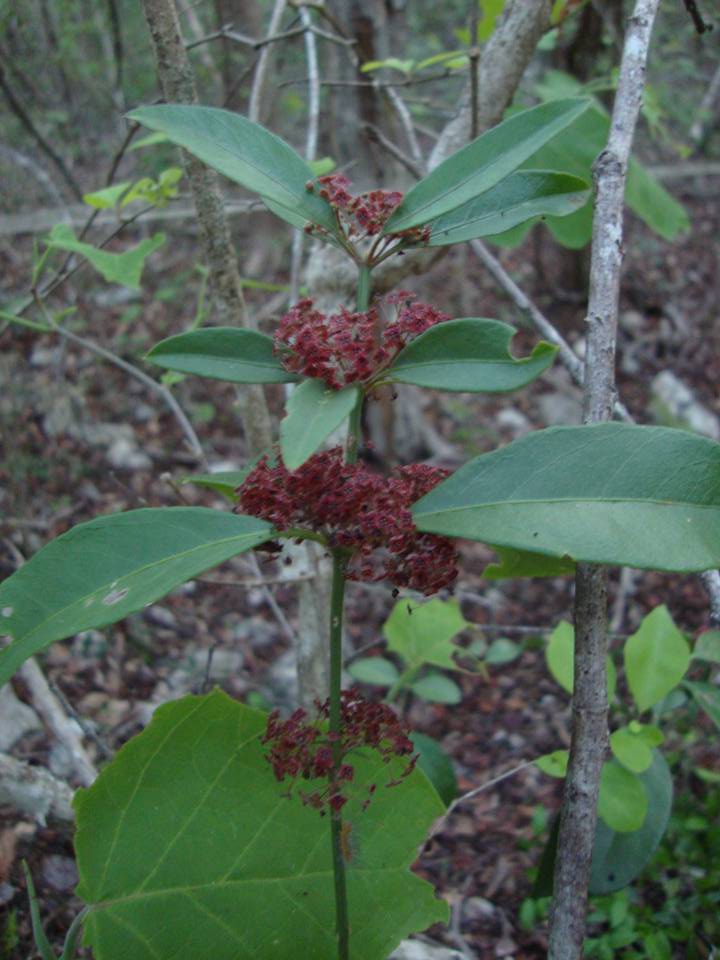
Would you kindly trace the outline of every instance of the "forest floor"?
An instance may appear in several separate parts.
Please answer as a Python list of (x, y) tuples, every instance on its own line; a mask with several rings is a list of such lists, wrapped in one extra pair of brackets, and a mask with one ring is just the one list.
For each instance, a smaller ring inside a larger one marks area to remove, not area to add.
[[(0, 421), (6, 454), (0, 470), (0, 577), (6, 576), (48, 540), (97, 515), (138, 507), (178, 504), (179, 491), (187, 503), (229, 508), (217, 494), (177, 481), (197, 469), (170, 414), (143, 385), (86, 352), (46, 336), (12, 327), (0, 333)], [(219, 683), (232, 697), (288, 706), (292, 698), (291, 641), (267, 601), (268, 588), (294, 627), (297, 589), (291, 582), (244, 588), (234, 582), (256, 577), (246, 557), (240, 557), (121, 623), (53, 646), (41, 659), (47, 677), (98, 736), (86, 744), (98, 764), (141, 729), (157, 703)], [(480, 574), (491, 553), (478, 544), (462, 543), (461, 575), (455, 592), (473, 629), (467, 639), (506, 637), (523, 644), (521, 657), (476, 675), (456, 675), (464, 696), (457, 706), (432, 705), (418, 700), (405, 705), (409, 725), (439, 740), (454, 762), (461, 792), (468, 791), (533, 758), (569, 744), (568, 699), (545, 667), (542, 639), (572, 610), (572, 580), (486, 582)], [(633, 221), (629, 226), (620, 331), (619, 381), (622, 399), (640, 422), (657, 422), (649, 385), (660, 371), (671, 369), (715, 417), (720, 416), (720, 324), (720, 260), (716, 240), (720, 209), (716, 181), (678, 182), (693, 219), (692, 234), (673, 244), (662, 243)], [(453, 906), (452, 928), (433, 928), (431, 938), (477, 957), (541, 958), (546, 952), (545, 928), (524, 929), (518, 917), (544, 842), (537, 825), (559, 806), (560, 784), (529, 765), (460, 806), (426, 848), (416, 867)], [(139, 299), (100, 284), (86, 270), (76, 280), (71, 328), (134, 362), (156, 341), (190, 324), (200, 277), (192, 270), (193, 246), (178, 236), (150, 262), (147, 287)], [(17, 841), (17, 813), (0, 807), (0, 872), (6, 921), (0, 959), (17, 960), (31, 956), (29, 916), (19, 861), (27, 857), (38, 887), (42, 913), (50, 939), (59, 942), (78, 908), (70, 827), (31, 824)], [(559, 368), (511, 398), (432, 397), (427, 412), (437, 433), (457, 450), (457, 462), (512, 439), (520, 430), (579, 418), (579, 393)], [(584, 303), (563, 288), (582, 258), (560, 251), (543, 237), (500, 255), (505, 265), (573, 343), (582, 333)], [(709, 625), (708, 605), (699, 578), (639, 573), (612, 587), (617, 632), (629, 634), (656, 604), (666, 603), (677, 624), (691, 636)], [(175, 388), (213, 463), (241, 467), (245, 451), (238, 435), (236, 396), (230, 385), (189, 379)], [(518, 324), (516, 312), (495, 292), (467, 252), (458, 249), (415, 288), (453, 314), (494, 316)], [(354, 586), (349, 590), (347, 648), (382, 652), (381, 625), (393, 605), (389, 588)], [(63, 774), (63, 759), (42, 727), (29, 730), (11, 748), (15, 756)], [(0, 242), (3, 298), (24, 288), (30, 240)], [(720, 756), (700, 737), (689, 748), (696, 761), (720, 771)], [(702, 790), (684, 764), (675, 788), (702, 797)], [(249, 303), (258, 310), (273, 294), (248, 290)], [(284, 280), (262, 261), (254, 272), (264, 280)], [(262, 569), (271, 579), (283, 570), (276, 560), (261, 560)], [(536, 340), (525, 330), (514, 345), (518, 354)], [(668, 748), (675, 751), (685, 740), (669, 726)], [(273, 409), (281, 412), (280, 389), (270, 391)], [(21, 682), (14, 683), (17, 696), (29, 699)]]

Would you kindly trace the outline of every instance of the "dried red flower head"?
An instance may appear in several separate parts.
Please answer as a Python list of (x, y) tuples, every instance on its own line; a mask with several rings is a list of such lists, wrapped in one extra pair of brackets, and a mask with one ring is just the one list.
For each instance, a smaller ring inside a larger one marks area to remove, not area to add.
[(274, 334), (275, 351), (288, 371), (323, 380), (330, 388), (338, 390), (352, 383), (368, 381), (388, 366), (403, 347), (430, 327), (450, 317), (428, 304), (417, 302), (414, 294), (402, 291), (385, 299), (385, 303), (397, 307), (390, 322), (383, 323), (378, 309), (374, 306), (365, 312), (351, 312), (342, 307), (338, 313), (328, 316), (314, 309), (312, 299), (299, 300), (283, 317)]
[[(359, 238), (370, 238), (378, 236), (393, 212), (402, 203), (403, 195), (400, 191), (377, 189), (354, 196), (349, 192), (350, 182), (344, 175), (335, 173), (320, 177), (317, 182), (309, 181), (306, 186), (308, 190), (317, 192), (336, 212), (338, 224), (349, 241)], [(388, 235), (388, 240), (392, 239), (403, 238), (405, 245), (417, 243), (428, 243), (430, 235), (429, 227), (418, 227)], [(305, 228), (308, 233), (321, 232), (323, 229), (311, 224)]]
[[(354, 690), (343, 690), (341, 694), (341, 735), (333, 740), (327, 732), (327, 721), (329, 717), (329, 701), (316, 702), (316, 717), (308, 722), (306, 710), (298, 709), (287, 720), (281, 721), (277, 709), (269, 715), (266, 730), (261, 742), (270, 746), (266, 756), (278, 781), (327, 779), (327, 784), (310, 792), (298, 790), (303, 801), (324, 813), (327, 808), (338, 810), (348, 801), (348, 785), (354, 781), (354, 767), (345, 758), (355, 750), (369, 747), (377, 751), (386, 764), (395, 756), (412, 756), (400, 776), (386, 783), (386, 787), (396, 785), (409, 775), (415, 765), (417, 757), (412, 755), (414, 748), (405, 728), (389, 706), (365, 700)], [(377, 786), (373, 783), (368, 789), (362, 808), (366, 808)], [(335, 751), (338, 757), (337, 767), (334, 758)]]
[(269, 521), (279, 530), (297, 527), (309, 528), (323, 535), (331, 547), (340, 547), (351, 551), (346, 572), (348, 579), (372, 582), (388, 579), (397, 587), (413, 589), (428, 595), (450, 585), (456, 577), (458, 556), (453, 541), (449, 538), (416, 531), (410, 506), (447, 476), (448, 470), (424, 465), (413, 465), (397, 468), (388, 478), (374, 473), (361, 463), (345, 464), (341, 447), (313, 455), (295, 471), (289, 472), (281, 462), (271, 464), (267, 456), (258, 462), (239, 488), (239, 511)]

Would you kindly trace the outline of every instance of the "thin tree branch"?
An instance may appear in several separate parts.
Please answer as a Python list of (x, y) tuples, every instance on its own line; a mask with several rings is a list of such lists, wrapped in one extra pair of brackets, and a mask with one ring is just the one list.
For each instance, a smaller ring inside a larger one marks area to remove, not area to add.
[[(607, 748), (607, 698), (605, 661), (607, 646), (607, 576), (605, 568), (579, 563), (576, 575), (574, 680), (570, 757), (563, 795), (554, 878), (554, 889), (549, 938), (549, 960), (577, 960), (582, 957), (589, 881), (601, 771)], [(584, 422), (591, 423), (610, 420), (616, 399), (614, 370), (623, 237), (624, 192), (631, 146), (641, 104), (650, 38), (659, 0), (638, 0), (627, 31), (607, 146), (592, 166), (596, 188), (591, 259), (584, 403)]]
[[(272, 46), (266, 44), (261, 50), (256, 64), (254, 80), (250, 95), (248, 111), (248, 119), (254, 122), (261, 122), (262, 101), (264, 96), (266, 77), (269, 66)], [(268, 29), (268, 36), (273, 36), (278, 32), (278, 28), (287, 4), (287, 0), (275, 0)]]

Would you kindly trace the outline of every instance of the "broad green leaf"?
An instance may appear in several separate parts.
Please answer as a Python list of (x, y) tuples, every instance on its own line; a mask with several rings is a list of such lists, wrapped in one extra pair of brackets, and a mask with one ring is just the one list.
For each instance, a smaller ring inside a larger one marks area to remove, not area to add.
[(507, 392), (526, 385), (542, 373), (552, 364), (557, 348), (541, 340), (528, 358), (516, 359), (509, 353), (509, 344), (516, 330), (500, 321), (478, 318), (460, 318), (441, 323), (429, 329), (405, 346), (388, 369), (381, 374), (383, 381), (407, 383), (434, 389), (458, 392)]
[(643, 737), (635, 734), (628, 728), (622, 728), (613, 732), (610, 737), (610, 744), (613, 755), (621, 765), (634, 773), (641, 773), (648, 769), (653, 759), (653, 750)]
[(638, 737), (645, 743), (652, 748), (656, 747), (663, 743), (665, 738), (663, 733), (657, 726), (650, 724), (642, 724), (633, 719), (628, 725), (629, 732)]
[(641, 827), (635, 831), (618, 833), (609, 828), (602, 820), (598, 820), (594, 843), (590, 882), (590, 893), (594, 895), (607, 894), (626, 886), (633, 881), (653, 856), (666, 830), (672, 806), (673, 786), (669, 769), (661, 753), (655, 749), (651, 766), (638, 776), (644, 787), (648, 802), (647, 812)]
[(609, 423), (541, 430), (469, 462), (412, 507), (416, 525), (422, 531), (479, 540), (490, 544), (584, 562), (681, 571), (702, 570), (720, 566), (720, 444), (679, 429)]
[[(593, 161), (606, 146), (610, 125), (609, 115), (598, 101), (592, 100), (591, 107), (527, 160), (526, 167), (556, 168), (589, 180)], [(638, 160), (630, 158), (626, 190), (626, 201), (630, 209), (652, 229), (666, 240), (672, 240), (681, 232), (689, 228), (688, 216), (685, 210), (643, 166)], [(564, 245), (576, 248), (584, 246), (590, 241), (592, 228), (592, 205), (589, 201), (580, 211), (565, 219), (548, 218), (547, 224), (558, 241)], [(573, 77), (569, 79), (578, 95), (583, 92)], [(570, 87), (566, 84), (564, 88), (570, 92)]]
[(453, 637), (470, 625), (462, 615), (457, 601), (446, 601), (435, 598), (422, 604), (402, 599), (397, 602), (383, 627), (383, 633), (388, 642), (388, 650), (399, 655), (408, 669), (418, 668), (426, 663), (450, 670), (459, 670), (453, 655), (462, 651), (457, 645), (451, 642)]
[(410, 190), (385, 224), (384, 235), (395, 233), (428, 223), (464, 204), (488, 190), (512, 172), (549, 140), (586, 110), (590, 103), (587, 99), (572, 98), (544, 104), (516, 114), (485, 133), (444, 161)]
[(479, 42), (483, 42), (489, 39), (494, 30), (496, 21), (498, 17), (502, 12), (505, 4), (505, 0), (479, 0), (479, 4), (482, 12), (482, 17), (477, 29), (478, 34), (477, 38)]
[(569, 757), (569, 750), (558, 750), (548, 754), (544, 755), (538, 758), (534, 761), (536, 766), (543, 772), (548, 775), (558, 778), (563, 778), (566, 776)]
[[(551, 634), (545, 651), (546, 661), (550, 672), (558, 684), (571, 695), (574, 687), (574, 627), (566, 621), (561, 621)], [(606, 655), (606, 677), (608, 700), (611, 700), (614, 695), (617, 677), (615, 667), (611, 657)]]
[(487, 580), (505, 579), (519, 577), (554, 577), (567, 575), (575, 573), (575, 563), (565, 558), (557, 558), (499, 547), (494, 547), (500, 561), (488, 564), (483, 571), (482, 576)]
[(454, 800), (458, 792), (457, 782), (451, 760), (440, 744), (432, 738), (419, 732), (413, 731), (409, 736), (418, 754), (418, 767), (427, 776), (443, 802), (447, 806)]
[(523, 647), (509, 639), (505, 638), (498, 638), (490, 644), (483, 659), (485, 664), (492, 665), (499, 665), (511, 662), (518, 658), (523, 653)]
[(608, 827), (619, 833), (627, 833), (639, 830), (645, 821), (648, 805), (648, 798), (645, 786), (640, 777), (626, 769), (615, 761), (611, 760), (603, 765), (598, 802), (598, 815)]
[[(276, 206), (272, 210), (285, 219), (290, 218), (281, 211), (292, 212), (293, 217), (322, 226), (332, 234), (336, 232), (337, 226), (332, 209), (318, 194), (307, 189), (306, 184), (314, 178), (313, 170), (287, 143), (266, 129), (238, 114), (216, 108), (176, 105), (144, 106), (132, 112), (130, 118), (155, 131), (163, 132), (169, 139), (232, 180), (267, 199)], [(292, 218), (291, 223), (297, 226), (297, 220)]]
[(108, 282), (115, 283), (134, 289), (140, 289), (141, 276), (147, 257), (165, 243), (165, 234), (159, 233), (142, 241), (135, 247), (122, 253), (112, 253), (77, 240), (71, 227), (66, 224), (57, 224), (51, 231), (46, 241), (48, 247), (78, 254), (84, 257)]
[(442, 674), (432, 672), (411, 684), (410, 688), (415, 695), (427, 701), (453, 705), (462, 701), (462, 692), (455, 682)]
[(267, 522), (251, 517), (234, 515), (203, 507), (145, 508), (97, 518), (74, 528), (46, 545), (15, 573), (0, 584), (0, 630), (13, 636), (13, 642), (0, 652), (0, 685), (6, 682), (27, 658), (56, 641), (82, 631), (114, 623), (169, 593), (175, 587), (202, 572), (268, 540), (274, 530)]
[[(217, 691), (205, 697), (186, 697), (158, 708), (148, 729), (124, 746), (90, 789), (78, 792), (76, 849), (80, 876), (78, 895), (89, 905), (84, 937), (96, 960), (158, 960), (185, 957), (195, 960), (243, 960), (305, 958), (337, 960), (329, 819), (302, 802), (298, 785), (288, 798), (286, 784), (277, 783), (260, 741), (268, 718)], [(352, 755), (355, 776), (343, 814), (348, 861), (346, 865), (353, 960), (384, 960), (402, 938), (448, 916), (447, 906), (434, 897), (432, 887), (409, 870), (432, 821), (444, 812), (442, 803), (426, 777), (417, 770), (396, 787), (383, 787), (405, 767), (398, 759), (387, 765), (370, 749)], [(361, 810), (370, 783), (379, 785), (366, 811)], [(320, 782), (301, 782), (302, 790), (313, 790)]]
[(566, 216), (584, 206), (589, 196), (588, 183), (573, 175), (546, 170), (516, 171), (481, 195), (431, 222), (429, 246), (442, 246), (503, 233), (519, 224), (540, 216)]
[(364, 683), (387, 687), (392, 686), (399, 678), (399, 672), (393, 663), (382, 657), (372, 657), (354, 660), (347, 669), (349, 674), (356, 680)]
[(662, 604), (644, 618), (638, 630), (626, 640), (624, 651), (624, 659), (627, 682), (639, 711), (643, 712), (662, 700), (682, 679), (690, 665), (690, 648), (684, 636), (675, 625), (666, 607)]
[(296, 382), (298, 377), (286, 370), (274, 353), (272, 338), (256, 331), (230, 327), (207, 327), (170, 337), (156, 344), (147, 355), (147, 359), (166, 369), (237, 383), (273, 383)]
[(701, 634), (696, 641), (692, 654), (692, 659), (705, 661), (715, 663), (720, 663), (720, 631), (716, 630), (710, 630)]
[(83, 202), (96, 209), (106, 209), (115, 207), (131, 185), (131, 181), (126, 181), (103, 188), (100, 190), (89, 193), (83, 195)]
[(686, 682), (684, 685), (690, 692), (698, 704), (705, 712), (720, 730), (720, 689), (713, 684), (705, 682), (697, 682)]
[(320, 379), (306, 379), (294, 389), (287, 403), (285, 417), (280, 424), (280, 444), (282, 459), (288, 470), (294, 470), (301, 466), (346, 419), (354, 408), (359, 399), (359, 387), (350, 386), (338, 391), (330, 388)]

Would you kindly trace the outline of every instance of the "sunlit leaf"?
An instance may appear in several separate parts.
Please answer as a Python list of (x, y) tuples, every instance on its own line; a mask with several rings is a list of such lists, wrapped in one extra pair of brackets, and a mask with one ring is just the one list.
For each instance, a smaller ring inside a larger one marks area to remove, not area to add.
[(685, 637), (675, 625), (666, 607), (662, 604), (644, 618), (638, 630), (627, 639), (624, 648), (625, 671), (629, 688), (640, 712), (645, 711), (663, 699), (682, 679), (690, 665), (690, 649)]

